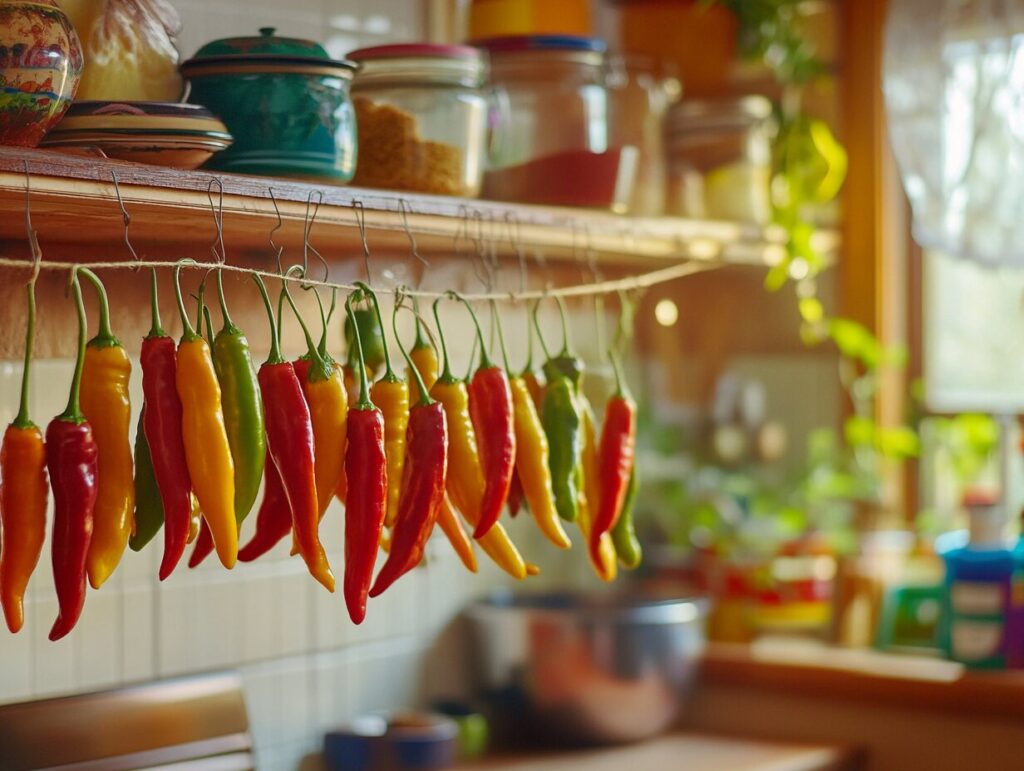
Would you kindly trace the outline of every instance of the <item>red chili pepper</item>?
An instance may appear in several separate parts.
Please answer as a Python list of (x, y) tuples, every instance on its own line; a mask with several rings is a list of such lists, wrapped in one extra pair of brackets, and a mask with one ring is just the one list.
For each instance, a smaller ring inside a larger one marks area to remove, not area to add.
[[(513, 402), (510, 383), (506, 371), (492, 362), (488, 354), (479, 322), (470, 304), (457, 295), (452, 295), (466, 304), (476, 328), (481, 354), (481, 364), (468, 385), (470, 416), (477, 439), (485, 483), (479, 518), (473, 535), (476, 540), (482, 538), (498, 520), (508, 498), (514, 472), (516, 449)], [(501, 338), (501, 330), (499, 322), (497, 328)]]
[(211, 531), (205, 517), (200, 521), (200, 531), (195, 543), (193, 550), (188, 561), (188, 568), (194, 568), (201, 564), (213, 551), (215, 547)]
[(513, 474), (513, 478), (510, 487), (507, 503), (509, 514), (512, 518), (516, 517), (521, 509), (524, 499), (524, 491), (520, 480), (518, 474)]
[(279, 473), (268, 450), (265, 465), (263, 497), (256, 518), (256, 531), (252, 538), (238, 553), (238, 559), (243, 562), (253, 561), (267, 552), (292, 531), (292, 516), (286, 493)]
[(618, 365), (613, 356), (612, 363), (616, 373), (617, 391), (607, 402), (598, 451), (598, 463), (600, 494), (598, 505), (592, 516), (589, 546), (596, 561), (599, 557), (602, 536), (613, 529), (622, 511), (634, 465), (636, 434), (636, 404), (624, 389)]
[(80, 617), (84, 604), (86, 589), (86, 559), (93, 529), (93, 515), (97, 494), (97, 448), (90, 426), (80, 410), (79, 397), (86, 342), (86, 316), (77, 274), (72, 273), (72, 284), (78, 313), (79, 329), (78, 356), (67, 406), (64, 412), (49, 423), (46, 433), (46, 460), (54, 495), (54, 520), (52, 540), (52, 558), (59, 613), (49, 635), (50, 640), (60, 639), (71, 631)]
[[(344, 593), (349, 615), (354, 623), (359, 624), (365, 619), (367, 599), (373, 574), (387, 502), (387, 467), (384, 442), (384, 421), (382, 413), (369, 398), (369, 387), (359, 330), (352, 307), (353, 296), (349, 295), (345, 308), (354, 330), (359, 363), (360, 391), (358, 401), (349, 409), (347, 425), (347, 448), (345, 458), (347, 489), (345, 505), (345, 560)], [(375, 300), (372, 292), (364, 285), (359, 285)]]
[[(408, 354), (403, 348), (410, 372), (419, 387), (420, 399), (410, 410), (406, 438), (406, 457), (397, 512), (389, 555), (370, 592), (370, 597), (377, 597), (399, 578), (418, 564), (423, 556), (425, 545), (435, 527), (444, 499), (447, 477), (447, 458), (448, 444), (446, 416), (442, 405), (431, 398), (421, 377)], [(393, 326), (397, 340), (398, 334), (393, 315)], [(400, 305), (396, 303), (395, 316)]]

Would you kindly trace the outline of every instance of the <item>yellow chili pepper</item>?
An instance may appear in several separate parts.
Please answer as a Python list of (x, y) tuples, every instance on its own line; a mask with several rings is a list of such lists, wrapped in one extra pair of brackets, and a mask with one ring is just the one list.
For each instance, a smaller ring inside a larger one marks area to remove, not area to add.
[(472, 542), (452, 508), (451, 502), (447, 494), (445, 494), (437, 522), (438, 525), (446, 535), (454, 550), (466, 568), (471, 572), (476, 573), (478, 569), (476, 557)]
[(186, 460), (194, 491), (206, 522), (210, 529), (220, 561), (227, 568), (232, 568), (237, 561), (238, 531), (234, 508), (234, 467), (222, 411), (221, 394), (209, 347), (204, 339), (196, 333), (185, 310), (178, 281), (179, 267), (176, 271), (176, 292), (184, 330), (178, 349), (176, 384), (183, 411), (183, 432)]
[(401, 379), (393, 373), (388, 362), (388, 368), (384, 376), (373, 385), (370, 396), (371, 400), (383, 412), (384, 424), (385, 452), (387, 463), (387, 507), (384, 525), (388, 527), (393, 527), (397, 516), (406, 450), (406, 433), (409, 416), (409, 389), (407, 381)]
[(91, 271), (80, 269), (79, 273), (87, 278), (96, 288), (100, 309), (99, 333), (86, 346), (80, 395), (82, 413), (91, 425), (98, 451), (97, 466), (98, 487), (93, 519), (93, 530), (88, 552), (86, 565), (91, 586), (97, 590), (115, 570), (124, 552), (134, 524), (134, 486), (132, 448), (129, 439), (131, 408), (128, 388), (131, 370), (131, 365), (124, 348), (111, 331), (106, 293), (101, 282)]
[[(475, 527), (479, 517), (485, 483), (477, 449), (476, 440), (468, 410), (468, 393), (464, 382), (456, 380), (449, 375), (436, 381), (430, 393), (431, 397), (442, 403), (448, 420), (449, 436), (449, 447), (447, 489), (452, 502), (470, 524)], [(527, 565), (499, 522), (477, 541), (484, 550), (498, 566), (518, 580), (525, 578), (527, 574)]]
[(314, 472), (319, 510), (319, 514), (322, 518), (343, 475), (346, 434), (348, 401), (340, 365), (332, 362), (332, 374), (327, 379), (310, 382), (306, 377), (301, 383), (309, 407), (313, 431), (315, 453)]
[[(425, 387), (430, 390), (438, 378), (438, 362), (433, 347), (428, 344), (421, 346), (415, 347), (410, 351), (410, 355), (417, 370), (424, 383)], [(407, 379), (412, 382), (412, 373), (410, 372)]]
[(510, 381), (513, 399), (516, 437), (516, 470), (529, 508), (539, 528), (550, 541), (560, 548), (566, 549), (571, 547), (571, 543), (560, 523), (555, 506), (548, 460), (549, 446), (536, 407), (523, 377), (513, 377)]
[(523, 373), (522, 378), (529, 393), (534, 403), (536, 411), (539, 411), (543, 400), (544, 388), (537, 375), (533, 370), (528, 370)]
[[(587, 399), (580, 393), (577, 398), (582, 416), (583, 428), (583, 447), (581, 464), (583, 480), (580, 491), (577, 523), (583, 536), (585, 543), (589, 543), (590, 529), (593, 513), (597, 508), (599, 500), (600, 481), (597, 451), (597, 435), (593, 411)], [(614, 581), (617, 576), (618, 562), (613, 540), (610, 533), (604, 533), (600, 540), (598, 561), (591, 559), (592, 566), (599, 577), (606, 582)]]

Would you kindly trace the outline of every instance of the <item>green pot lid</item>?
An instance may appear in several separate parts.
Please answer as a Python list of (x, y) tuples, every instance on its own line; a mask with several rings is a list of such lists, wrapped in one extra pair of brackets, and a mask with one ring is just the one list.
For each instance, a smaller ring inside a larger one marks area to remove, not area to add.
[(348, 78), (358, 67), (351, 61), (331, 59), (326, 50), (315, 41), (277, 36), (273, 27), (263, 27), (258, 36), (224, 38), (212, 41), (201, 47), (194, 57), (181, 65), (181, 71), (186, 76), (210, 74), (222, 74), (226, 68), (236, 71), (251, 72), (265, 67), (269, 70), (278, 71), (285, 70), (299, 72), (310, 70), (318, 74), (329, 71)]

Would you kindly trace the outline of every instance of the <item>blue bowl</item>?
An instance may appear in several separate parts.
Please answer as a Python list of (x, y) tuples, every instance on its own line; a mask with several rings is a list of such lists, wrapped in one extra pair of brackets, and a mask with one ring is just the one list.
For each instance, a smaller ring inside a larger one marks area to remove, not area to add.
[(423, 712), (403, 712), (397, 713), (368, 715), (355, 719), (348, 726), (326, 733), (324, 741), (324, 754), (329, 768), (333, 771), (430, 771), (451, 767), (456, 760), (458, 748), (458, 727), (455, 722), (441, 715)]

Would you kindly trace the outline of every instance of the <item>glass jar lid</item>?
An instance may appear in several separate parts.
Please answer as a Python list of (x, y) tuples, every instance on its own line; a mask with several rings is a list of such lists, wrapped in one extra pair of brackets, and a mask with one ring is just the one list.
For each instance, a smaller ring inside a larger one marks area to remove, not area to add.
[(475, 41), (475, 45), (485, 50), (490, 54), (492, 65), (495, 69), (517, 68), (523, 66), (554, 64), (575, 64), (598, 68), (603, 67), (607, 45), (603, 39), (568, 35), (525, 35), (493, 38)]
[(471, 46), (415, 43), (386, 45), (359, 49), (349, 53), (348, 58), (359, 65), (360, 71), (353, 85), (357, 88), (369, 85), (421, 85), (442, 84), (478, 88), (482, 87), (487, 77), (487, 62), (483, 52)]
[(183, 63), (179, 68), (185, 77), (226, 74), (255, 74), (269, 72), (285, 72), (299, 74), (326, 74), (350, 79), (357, 68), (356, 64), (347, 60), (332, 60), (324, 48), (314, 41), (277, 36), (275, 28), (265, 27), (260, 29), (258, 36), (226, 38), (211, 41), (200, 48), (193, 58)]
[(738, 98), (716, 99), (685, 99), (670, 109), (667, 120), (667, 132), (671, 136), (693, 132), (743, 130), (764, 123), (772, 116), (772, 103), (768, 98), (758, 95), (748, 95)]

